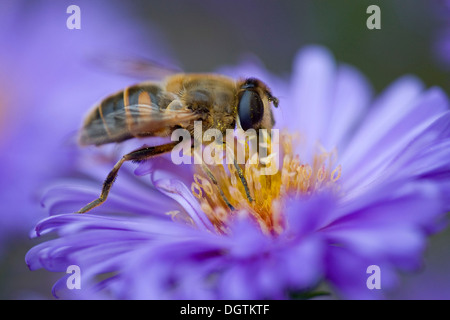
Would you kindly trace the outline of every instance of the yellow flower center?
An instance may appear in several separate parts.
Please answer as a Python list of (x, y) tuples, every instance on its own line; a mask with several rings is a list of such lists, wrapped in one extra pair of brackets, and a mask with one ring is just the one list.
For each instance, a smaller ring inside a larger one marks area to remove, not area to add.
[[(280, 155), (271, 156), (252, 163), (246, 152), (246, 164), (240, 166), (248, 186), (248, 190), (253, 201), (249, 201), (246, 190), (234, 164), (213, 165), (207, 166), (215, 178), (217, 185), (200, 167), (194, 175), (194, 181), (191, 186), (192, 193), (198, 199), (202, 209), (216, 228), (217, 233), (227, 233), (229, 224), (235, 216), (244, 212), (251, 215), (257, 222), (265, 234), (278, 234), (282, 232), (285, 226), (283, 214), (283, 204), (286, 199), (293, 196), (310, 195), (324, 188), (337, 189), (337, 181), (341, 175), (341, 166), (334, 163), (337, 157), (336, 149), (328, 153), (322, 148), (315, 154), (312, 163), (304, 163), (299, 155), (294, 155), (293, 143), (296, 138), (287, 133), (280, 133)], [(271, 175), (261, 174), (261, 167), (264, 159), (265, 166), (269, 166), (282, 158), (282, 166), (276, 173)], [(266, 142), (269, 150), (274, 150), (269, 137)]]

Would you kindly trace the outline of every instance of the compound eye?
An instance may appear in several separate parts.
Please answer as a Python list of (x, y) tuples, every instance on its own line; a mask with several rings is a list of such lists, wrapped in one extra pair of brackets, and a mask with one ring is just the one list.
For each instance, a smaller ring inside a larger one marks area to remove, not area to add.
[(243, 130), (247, 130), (254, 127), (261, 122), (264, 112), (264, 106), (259, 94), (252, 90), (245, 90), (241, 96), (239, 102), (238, 109), (238, 113), (241, 125)]

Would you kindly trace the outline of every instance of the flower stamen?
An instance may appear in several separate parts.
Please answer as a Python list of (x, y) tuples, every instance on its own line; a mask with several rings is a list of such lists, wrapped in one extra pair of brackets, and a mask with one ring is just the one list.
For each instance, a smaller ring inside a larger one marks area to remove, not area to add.
[[(293, 196), (308, 196), (325, 188), (337, 189), (336, 184), (341, 177), (342, 169), (341, 165), (334, 165), (338, 154), (335, 149), (330, 152), (319, 146), (318, 151), (313, 158), (312, 165), (304, 162), (298, 154), (294, 154), (293, 142), (295, 137), (287, 133), (281, 133), (280, 138), (280, 154), (271, 153), (262, 160), (256, 155), (256, 159), (247, 155), (245, 164), (239, 167), (242, 175), (247, 182), (247, 188), (242, 185), (240, 175), (235, 164), (212, 165), (207, 166), (216, 179), (219, 193), (223, 193), (224, 197), (218, 196), (217, 192), (210, 181), (199, 173), (194, 174), (194, 181), (191, 187), (192, 192), (199, 201), (202, 208), (219, 233), (228, 233), (227, 225), (238, 214), (248, 214), (257, 222), (263, 232), (270, 235), (280, 234), (285, 228), (285, 221), (282, 213), (285, 198)], [(264, 174), (263, 168), (268, 167), (278, 160), (282, 154), (282, 168), (273, 175)], [(274, 149), (270, 138), (267, 134), (264, 144), (267, 149), (271, 151)], [(228, 199), (231, 206), (237, 210), (230, 210), (229, 206), (225, 203), (224, 198)], [(253, 201), (249, 201), (249, 194)]]

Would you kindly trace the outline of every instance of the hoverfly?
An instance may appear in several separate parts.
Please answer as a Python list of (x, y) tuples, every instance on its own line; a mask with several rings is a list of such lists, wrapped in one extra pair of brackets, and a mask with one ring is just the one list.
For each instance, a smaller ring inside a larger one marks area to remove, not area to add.
[[(261, 129), (271, 129), (274, 124), (274, 119), (271, 104), (278, 108), (278, 99), (274, 97), (266, 84), (255, 78), (235, 80), (225, 76), (216, 74), (197, 74), (180, 73), (167, 76), (162, 82), (148, 81), (128, 87), (123, 90), (109, 96), (103, 100), (90, 111), (84, 121), (79, 137), (79, 144), (84, 145), (100, 145), (134, 138), (158, 136), (163, 137), (170, 136), (175, 129), (182, 128), (192, 133), (194, 129), (194, 121), (201, 121), (204, 132), (211, 128), (217, 129), (224, 133), (228, 129), (233, 129), (238, 126), (245, 130), (252, 128), (256, 130)], [(103, 203), (106, 199), (120, 168), (125, 161), (132, 161), (139, 162), (171, 151), (179, 142), (178, 141), (155, 146), (144, 146), (123, 156), (114, 166), (105, 180), (99, 197), (82, 208), (76, 213), (84, 213)], [(251, 200), (242, 170), (235, 163), (240, 178), (247, 192), (247, 197)]]

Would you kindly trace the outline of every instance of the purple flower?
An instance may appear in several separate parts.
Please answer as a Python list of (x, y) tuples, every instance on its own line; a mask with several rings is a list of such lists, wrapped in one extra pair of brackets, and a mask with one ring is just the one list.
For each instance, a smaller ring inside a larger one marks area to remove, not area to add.
[[(67, 289), (67, 275), (54, 285), (54, 294), (60, 297), (142, 299), (284, 299), (313, 290), (322, 282), (344, 298), (383, 298), (383, 293), (397, 285), (397, 271), (412, 271), (420, 267), (427, 236), (443, 227), (444, 213), (449, 210), (450, 136), (448, 99), (439, 88), (425, 89), (419, 79), (409, 76), (399, 79), (373, 101), (370, 85), (358, 71), (348, 65), (337, 65), (329, 52), (322, 47), (308, 47), (299, 52), (295, 61), (291, 80), (273, 80), (267, 72), (247, 62), (235, 68), (225, 68), (222, 72), (235, 76), (245, 76), (250, 72), (264, 79), (280, 98), (280, 109), (276, 112), (277, 128), (289, 130), (281, 134), (280, 171), (273, 176), (261, 176), (252, 164), (243, 167), (254, 202), (249, 202), (233, 168), (210, 167), (222, 191), (236, 210), (232, 212), (222, 199), (218, 189), (196, 166), (175, 166), (167, 156), (142, 163), (132, 174), (131, 166), (124, 168), (106, 203), (87, 215), (70, 214), (98, 195), (99, 182), (111, 167), (111, 163), (93, 162), (94, 157), (87, 152), (85, 172), (97, 179), (96, 184), (66, 181), (49, 189), (43, 201), (52, 215), (37, 224), (34, 236), (56, 233), (57, 237), (37, 245), (28, 252), (26, 260), (31, 270), (41, 268), (64, 273), (69, 265), (78, 265), (81, 270), (82, 287), (80, 291)], [(369, 289), (369, 266), (376, 266), (381, 270), (380, 289)]]
[(450, 11), (450, 2), (447, 0), (439, 0), (431, 3), (431, 10), (434, 16), (439, 23), (437, 32), (433, 36), (432, 52), (435, 59), (439, 64), (442, 68), (443, 67), (448, 70), (450, 66), (450, 21), (449, 17)]
[[(164, 46), (154, 34), (144, 34), (143, 28), (127, 18), (129, 14), (118, 4), (111, 6), (109, 2), (76, 1), (81, 11), (81, 30), (69, 30), (66, 26), (66, 21), (69, 16), (66, 11), (69, 4), (5, 0), (0, 3), (0, 11), (4, 14), (0, 20), (0, 41), (3, 49), (0, 53), (0, 147), (2, 154), (0, 161), (0, 172), (2, 179), (0, 194), (1, 211), (0, 220), (0, 243), (4, 244), (8, 238), (27, 233), (46, 213), (39, 207), (40, 190), (52, 180), (63, 175), (74, 174), (76, 159), (74, 155), (74, 136), (80, 125), (81, 117), (93, 103), (112, 90), (118, 89), (128, 84), (131, 80), (97, 68), (90, 59), (113, 52), (118, 55), (131, 56), (144, 52), (155, 59), (164, 53)], [(152, 42), (160, 44), (153, 47)]]

